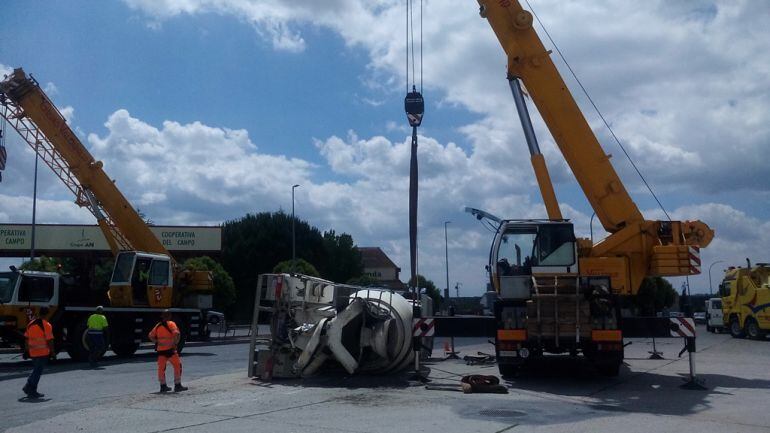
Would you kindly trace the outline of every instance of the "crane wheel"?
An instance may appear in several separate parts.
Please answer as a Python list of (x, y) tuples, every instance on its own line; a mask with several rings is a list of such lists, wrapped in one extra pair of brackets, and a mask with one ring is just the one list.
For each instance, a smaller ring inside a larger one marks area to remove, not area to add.
[(498, 364), (498, 368), (501, 376), (506, 377), (515, 377), (519, 373), (521, 366), (512, 364)]
[(112, 342), (111, 346), (112, 350), (118, 357), (123, 358), (127, 358), (133, 356), (136, 351), (139, 347), (139, 344), (133, 341), (130, 335), (129, 338), (123, 338)]
[(67, 337), (68, 335), (68, 344), (66, 351), (71, 358), (76, 361), (87, 361), (89, 358), (89, 345), (87, 333), (88, 329), (87, 324), (87, 318), (84, 318), (75, 325), (68, 328)]
[(744, 330), (741, 327), (738, 318), (735, 316), (733, 316), (730, 321), (729, 327), (730, 333), (733, 338), (744, 338), (745, 336)]
[(761, 330), (756, 320), (752, 318), (747, 319), (746, 328), (746, 333), (750, 339), (757, 340), (763, 340), (765, 337), (765, 331)]

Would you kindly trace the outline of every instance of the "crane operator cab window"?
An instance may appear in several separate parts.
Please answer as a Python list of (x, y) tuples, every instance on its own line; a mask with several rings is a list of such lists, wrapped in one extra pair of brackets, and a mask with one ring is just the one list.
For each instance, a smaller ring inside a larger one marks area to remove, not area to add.
[(574, 265), (576, 260), (575, 253), (575, 239), (573, 227), (569, 224), (550, 224), (541, 226), (538, 232), (534, 253), (535, 252), (537, 266), (560, 267), (568, 267)]
[(0, 304), (10, 303), (13, 297), (13, 293), (15, 289), (16, 283), (19, 273), (17, 272), (0, 272)]
[(19, 287), (18, 301), (24, 303), (35, 303), (50, 304), (54, 296), (55, 288), (54, 278), (48, 276), (39, 276), (24, 274)]
[[(526, 225), (512, 224), (505, 228), (499, 242), (498, 247), (496, 261), (498, 275), (503, 276), (531, 275), (534, 268), (552, 267), (561, 268), (571, 267), (576, 263), (575, 238), (572, 224), (550, 224)], [(559, 272), (565, 272), (560, 270), (552, 270)]]
[(122, 252), (118, 254), (113, 271), (113, 274), (111, 280), (111, 285), (129, 285), (136, 254), (132, 252)]
[(147, 290), (150, 274), (150, 267), (152, 263), (152, 259), (147, 257), (137, 257), (132, 276), (131, 283), (133, 290), (133, 298), (134, 304), (148, 304), (147, 294)]
[(504, 276), (508, 276), (531, 275), (533, 245), (536, 237), (536, 231), (531, 229), (525, 230), (514, 228), (506, 231), (501, 240), (498, 252), (497, 269), (499, 275)]

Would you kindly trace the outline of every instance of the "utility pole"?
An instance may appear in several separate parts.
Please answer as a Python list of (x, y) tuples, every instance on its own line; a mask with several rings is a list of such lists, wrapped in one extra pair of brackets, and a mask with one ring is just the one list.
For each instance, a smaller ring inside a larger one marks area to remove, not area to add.
[(462, 283), (458, 282), (456, 282), (455, 287), (456, 293), (456, 297), (460, 298), (459, 297), (459, 287), (462, 286)]
[(36, 197), (37, 191), (38, 169), (38, 162), (39, 158), (38, 149), (38, 142), (36, 142), (35, 149), (35, 163), (34, 170), (33, 193), (32, 220), (31, 231), (30, 261), (34, 260), (35, 256), (35, 243), (36, 221)]
[(446, 274), (446, 288), (444, 293), (447, 304), (449, 300), (449, 276), (448, 253), (448, 246), (447, 225), (452, 221), (444, 221), (445, 241), (445, 252)]
[(295, 188), (300, 187), (299, 183), (292, 186), (292, 257), (291, 272), (293, 275), (296, 271), (296, 249), (295, 226)]

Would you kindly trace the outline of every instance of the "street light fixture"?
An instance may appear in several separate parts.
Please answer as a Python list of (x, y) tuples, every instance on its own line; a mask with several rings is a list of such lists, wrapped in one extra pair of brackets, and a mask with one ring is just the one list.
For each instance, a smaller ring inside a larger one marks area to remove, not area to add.
[(709, 283), (710, 295), (713, 295), (712, 281), (711, 274), (712, 267), (716, 264), (721, 263), (725, 263), (725, 261), (721, 260), (714, 262), (709, 266), (709, 273), (708, 271), (709, 277)]
[(300, 187), (299, 183), (292, 186), (292, 261), (291, 270), (293, 275), (296, 271), (296, 249), (295, 226), (295, 188)]

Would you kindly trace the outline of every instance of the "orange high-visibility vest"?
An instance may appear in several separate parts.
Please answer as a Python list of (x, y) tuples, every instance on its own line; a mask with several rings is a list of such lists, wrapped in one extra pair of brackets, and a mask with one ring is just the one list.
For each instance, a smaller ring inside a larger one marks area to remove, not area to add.
[(174, 349), (174, 336), (180, 334), (176, 323), (170, 320), (166, 322), (168, 329), (160, 323), (156, 324), (149, 334), (150, 338), (155, 338), (157, 343), (156, 348), (157, 352), (172, 350)]
[[(27, 349), (30, 357), (36, 358), (39, 357), (46, 357), (50, 355), (50, 351), (48, 341), (55, 339), (53, 336), (52, 326), (49, 322), (43, 319), (39, 319), (39, 321), (34, 321), (28, 324), (24, 335), (26, 338)], [(43, 326), (40, 326), (41, 321)]]

